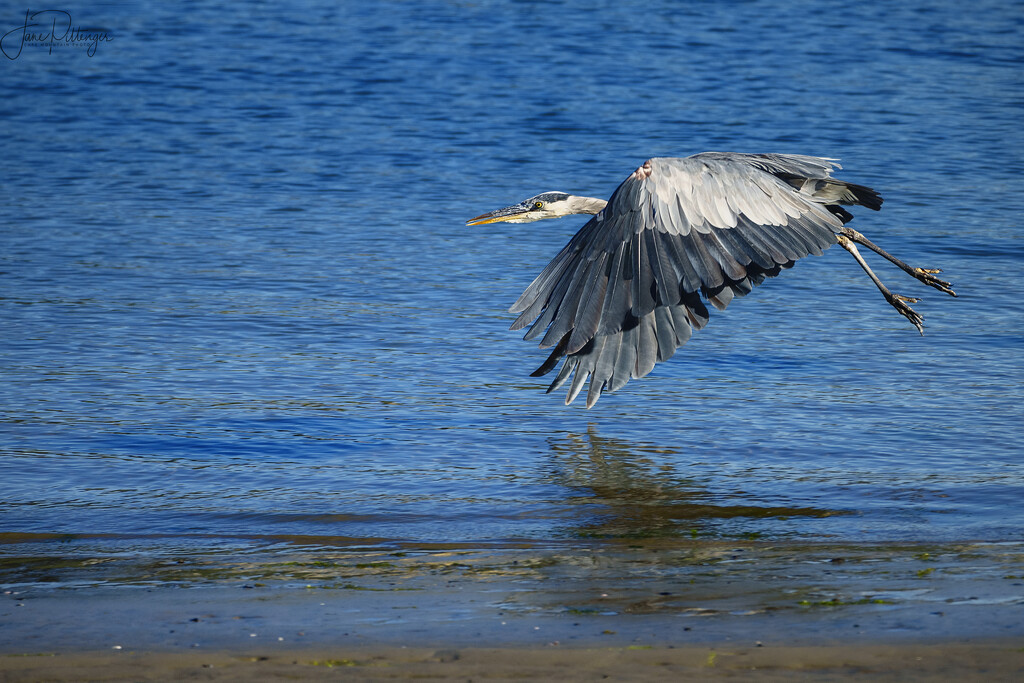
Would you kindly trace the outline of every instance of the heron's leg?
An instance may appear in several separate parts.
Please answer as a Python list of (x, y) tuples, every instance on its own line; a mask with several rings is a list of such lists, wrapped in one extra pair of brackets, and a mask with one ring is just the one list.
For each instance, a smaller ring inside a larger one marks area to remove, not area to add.
[(915, 268), (890, 254), (869, 240), (857, 231), (844, 226), (839, 233), (845, 236), (855, 243), (865, 246), (888, 260), (892, 263), (920, 281), (953, 296), (957, 296), (950, 283), (937, 278), (933, 275), (942, 271), (938, 269)]
[(923, 317), (911, 308), (907, 303), (917, 303), (919, 299), (904, 296), (892, 293), (880, 280), (874, 273), (860, 254), (855, 243), (843, 233), (837, 235), (838, 243), (852, 255), (871, 279), (887, 301), (900, 313), (916, 326), (919, 331), (923, 336)]

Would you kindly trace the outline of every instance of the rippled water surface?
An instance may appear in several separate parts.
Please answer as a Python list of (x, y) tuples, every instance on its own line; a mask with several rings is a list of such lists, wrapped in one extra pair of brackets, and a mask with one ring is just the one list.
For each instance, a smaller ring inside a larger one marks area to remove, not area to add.
[[(76, 25), (105, 27), (113, 37), (89, 57), (84, 46), (25, 47), (15, 60), (0, 59), (3, 190), (0, 206), (1, 538), (19, 555), (55, 539), (83, 544), (94, 552), (183, 552), (281, 543), (342, 546), (539, 543), (648, 537), (939, 541), (1024, 539), (1023, 310), (1017, 277), (1023, 264), (1022, 13), (1013, 3), (904, 3), (900, 6), (848, 5), (838, 14), (813, 3), (588, 3), (260, 3), (246, 7), (201, 1), (175, 8), (101, 3), (73, 14)], [(509, 330), (508, 306), (583, 220), (465, 228), (464, 219), (549, 189), (606, 197), (636, 164), (654, 155), (681, 156), (709, 149), (806, 153), (843, 158), (842, 177), (876, 187), (887, 200), (882, 212), (859, 211), (853, 226), (915, 265), (942, 267), (961, 295), (954, 300), (872, 260), (896, 292), (923, 297), (924, 338), (886, 304), (849, 255), (837, 248), (801, 263), (719, 314), (674, 359), (587, 410), (544, 392), (546, 381), (527, 376), (547, 355)], [(23, 22), (22, 9), (0, 13), (3, 33)]]

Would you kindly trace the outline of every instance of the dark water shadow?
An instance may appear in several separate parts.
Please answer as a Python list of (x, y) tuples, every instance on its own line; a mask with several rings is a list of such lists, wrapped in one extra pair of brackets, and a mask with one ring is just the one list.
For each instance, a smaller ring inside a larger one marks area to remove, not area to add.
[[(787, 520), (791, 518), (821, 518), (855, 513), (851, 511), (788, 505), (782, 506), (740, 502), (751, 497), (742, 491), (723, 491), (719, 482), (714, 490), (709, 486), (710, 476), (686, 475), (668, 461), (684, 462), (686, 458), (682, 449), (635, 445), (599, 435), (595, 426), (589, 425), (586, 434), (567, 434), (551, 440), (551, 470), (546, 474), (549, 482), (572, 489), (575, 493), (569, 502), (589, 508), (584, 521), (570, 532), (577, 538), (614, 539), (729, 537), (755, 539), (761, 537), (764, 524), (751, 523), (757, 520)], [(734, 524), (722, 524), (726, 520), (735, 520)]]

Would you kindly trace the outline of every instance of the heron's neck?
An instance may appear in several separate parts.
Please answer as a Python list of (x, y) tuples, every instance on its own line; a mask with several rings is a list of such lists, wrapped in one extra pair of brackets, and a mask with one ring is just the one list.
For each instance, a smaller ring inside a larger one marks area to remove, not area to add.
[(607, 201), (602, 199), (588, 197), (572, 196), (570, 205), (571, 213), (576, 214), (597, 214), (607, 205)]

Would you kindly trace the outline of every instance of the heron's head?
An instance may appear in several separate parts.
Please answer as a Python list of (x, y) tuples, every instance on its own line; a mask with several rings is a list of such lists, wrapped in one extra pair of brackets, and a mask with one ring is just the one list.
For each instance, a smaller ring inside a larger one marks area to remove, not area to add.
[(467, 221), (467, 225), (475, 226), (498, 222), (525, 223), (577, 214), (597, 214), (607, 203), (603, 200), (571, 195), (563, 192), (551, 191), (534, 196), (519, 203), (483, 214)]

